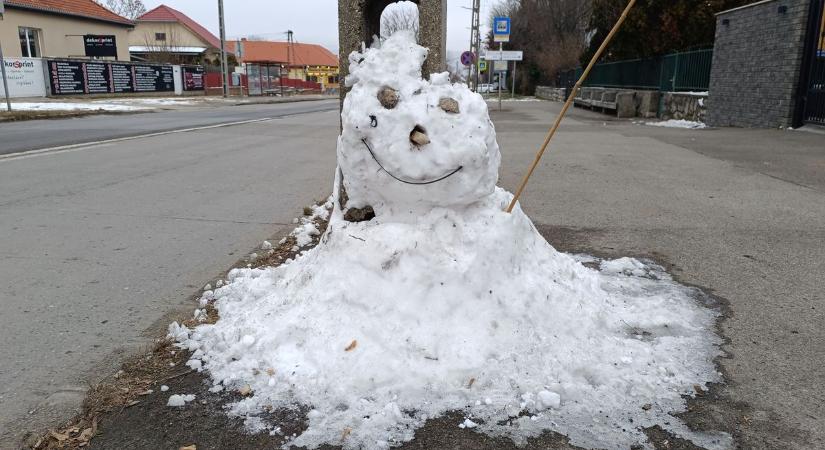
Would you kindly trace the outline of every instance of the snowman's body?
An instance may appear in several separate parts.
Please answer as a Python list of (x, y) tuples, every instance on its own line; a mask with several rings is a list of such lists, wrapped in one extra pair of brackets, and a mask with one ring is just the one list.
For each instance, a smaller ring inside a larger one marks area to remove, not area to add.
[(423, 81), (419, 69), (426, 53), (408, 34), (396, 34), (380, 47), (351, 56), (353, 87), (344, 104), (338, 158), (349, 207), (373, 206), (377, 217), (365, 222), (347, 222), (337, 207), (320, 244), (293, 262), (271, 269), (234, 271), (228, 284), (214, 292), (221, 320), (178, 336), (201, 360), (219, 388), (235, 389), (248, 384), (255, 394), (235, 404), (232, 411), (249, 418), (249, 425), (271, 429), (280, 425), (255, 416), (271, 409), (309, 408), (308, 427), (293, 443), (313, 447), (327, 443), (352, 448), (381, 448), (410, 439), (427, 420), (458, 409), (472, 420), (462, 425), (521, 441), (549, 429), (568, 435), (575, 444), (599, 448), (626, 448), (646, 440), (642, 427), (679, 423), (667, 413), (684, 408), (683, 396), (694, 392), (692, 386), (719, 380), (712, 361), (717, 352), (712, 332), (714, 313), (693, 303), (690, 289), (675, 284), (666, 275), (632, 260), (613, 262), (612, 271), (601, 273), (550, 247), (518, 207), (510, 214), (503, 211), (513, 196), (496, 186), (500, 154), (484, 100), (461, 85), (450, 84), (442, 73)]

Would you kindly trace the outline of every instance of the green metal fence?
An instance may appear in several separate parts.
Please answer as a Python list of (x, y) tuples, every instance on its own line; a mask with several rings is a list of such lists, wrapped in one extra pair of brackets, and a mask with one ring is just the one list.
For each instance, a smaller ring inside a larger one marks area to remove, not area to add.
[[(685, 91), (704, 91), (708, 90), (710, 78), (713, 50), (709, 49), (699, 50), (675, 53), (658, 57), (628, 60), (597, 64), (593, 69), (583, 86), (635, 89), (656, 90), (672, 92)], [(561, 87), (571, 88), (577, 79), (581, 76), (583, 69), (577, 68), (560, 74), (559, 81)]]

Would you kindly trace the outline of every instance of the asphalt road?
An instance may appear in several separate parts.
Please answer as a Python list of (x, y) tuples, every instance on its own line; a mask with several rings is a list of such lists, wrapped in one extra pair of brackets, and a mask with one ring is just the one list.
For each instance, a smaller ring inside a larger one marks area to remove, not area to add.
[(244, 105), (240, 106), (222, 106), (196, 109), (190, 108), (161, 112), (119, 115), (98, 115), (62, 120), (46, 120), (0, 123), (0, 155), (32, 150), (140, 135), (175, 130), (270, 118), (276, 118), (316, 111), (332, 111), (338, 108), (338, 100), (324, 100), (289, 103)]
[(303, 207), (330, 194), (334, 172), (337, 129), (337, 101), (265, 105), (4, 124), (0, 126), (2, 153), (166, 130), (272, 117), (281, 119), (159, 136), (0, 159), (0, 351), (0, 448), (10, 448), (12, 439), (24, 430), (52, 426), (68, 418), (81, 401), (88, 384), (116, 371), (120, 358), (162, 335), (172, 312), (191, 309), (190, 296), (268, 238), (290, 229)]

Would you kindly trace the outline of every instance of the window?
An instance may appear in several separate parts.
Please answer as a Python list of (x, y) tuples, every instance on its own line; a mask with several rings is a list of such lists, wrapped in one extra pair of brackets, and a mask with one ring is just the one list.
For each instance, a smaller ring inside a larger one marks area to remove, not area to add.
[(19, 27), (19, 34), (21, 49), (21, 57), (39, 57), (41, 54), (39, 43), (39, 30), (25, 27)]
[(167, 40), (167, 36), (166, 33), (155, 33), (155, 40), (164, 42)]

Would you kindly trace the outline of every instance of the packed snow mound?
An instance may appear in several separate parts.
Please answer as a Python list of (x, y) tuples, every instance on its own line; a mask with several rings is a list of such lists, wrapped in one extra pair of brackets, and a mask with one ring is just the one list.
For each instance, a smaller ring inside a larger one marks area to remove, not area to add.
[[(364, 449), (385, 448), (410, 440), (426, 421), (450, 411), (462, 411), (466, 416), (454, 426), (511, 438), (520, 443), (549, 429), (568, 436), (573, 444), (591, 448), (625, 448), (648, 442), (642, 430), (655, 424), (707, 447), (725, 447), (726, 437), (693, 435), (671, 412), (685, 411), (685, 396), (695, 395), (695, 387), (722, 380), (712, 361), (719, 353), (713, 330), (716, 314), (697, 300), (698, 291), (677, 284), (660, 269), (630, 258), (601, 263), (602, 271), (583, 265), (584, 258), (559, 253), (546, 242), (520, 208), (504, 212), (513, 196), (495, 185), (500, 156), (482, 98), (435, 76), (432, 83), (421, 80), (418, 69), (426, 53), (407, 33), (394, 35), (380, 47), (352, 57), (355, 84), (343, 110), (344, 134), (339, 141), (339, 161), (349, 198), (375, 206), (376, 218), (355, 224), (344, 220), (338, 199), (320, 244), (277, 268), (233, 270), (223, 286), (204, 293), (201, 305), (213, 303), (221, 319), (190, 329), (173, 324), (169, 334), (193, 354), (188, 366), (210, 372), (214, 391), (242, 391), (250, 395), (231, 405), (231, 412), (245, 418), (251, 430), (280, 433), (271, 411), (288, 410), (308, 421), (302, 434), (288, 438), (286, 444), (314, 448), (327, 444)], [(451, 177), (427, 185), (411, 185), (388, 175), (422, 179), (456, 166), (464, 168)], [(385, 111), (376, 93), (387, 83), (400, 93), (396, 107)], [(461, 112), (458, 119), (432, 104), (445, 94), (457, 102)], [(430, 144), (410, 147), (410, 131), (417, 124), (427, 128)], [(377, 158), (372, 158), (361, 139), (370, 142)], [(376, 115), (378, 127), (371, 127), (369, 115)]]
[[(481, 96), (472, 92), (463, 84), (449, 84), (449, 73), (432, 74), (429, 81), (422, 79), (421, 68), (428, 50), (417, 45), (411, 32), (402, 31), (363, 53), (354, 53), (349, 57), (351, 74), (346, 81), (352, 88), (345, 98), (342, 114), (342, 132), (338, 147), (338, 160), (349, 199), (348, 206), (357, 207), (371, 205), (378, 214), (441, 206), (467, 205), (491, 194), (497, 182), (500, 156), (493, 125), (488, 116), (487, 104)], [(427, 144), (417, 145), (411, 141), (411, 134), (416, 130), (426, 137)], [(445, 180), (430, 184), (409, 184), (431, 182), (447, 176)]]
[(276, 268), (234, 270), (225, 286), (214, 291), (220, 321), (174, 334), (208, 369), (215, 385), (237, 390), (249, 384), (255, 394), (233, 405), (232, 412), (252, 419), (272, 409), (308, 409), (309, 428), (291, 443), (314, 448), (325, 443), (353, 448), (382, 448), (411, 439), (426, 420), (459, 409), (483, 432), (509, 436), (518, 442), (549, 429), (569, 436), (574, 444), (594, 448), (624, 448), (647, 441), (641, 429), (656, 424), (708, 445), (713, 440), (691, 436), (669, 413), (685, 409), (684, 395), (694, 395), (694, 386), (720, 381), (712, 360), (718, 353), (712, 329), (716, 313), (696, 303), (695, 290), (678, 285), (659, 269), (624, 260), (615, 265), (645, 268), (645, 276), (628, 275), (625, 270), (598, 272), (551, 248), (519, 209), (510, 214), (502, 211), (512, 197), (502, 190), (463, 210), (438, 208), (408, 221), (350, 223), (334, 219), (321, 244), (287, 265)]

